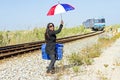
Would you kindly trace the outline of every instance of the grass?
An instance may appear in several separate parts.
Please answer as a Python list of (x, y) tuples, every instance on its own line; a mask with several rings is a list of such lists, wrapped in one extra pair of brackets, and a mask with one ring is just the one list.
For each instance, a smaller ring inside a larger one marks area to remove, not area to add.
[(84, 64), (89, 65), (91, 65), (92, 61), (92, 59), (87, 56), (88, 55), (76, 53), (72, 53), (72, 54), (68, 56), (68, 60), (70, 64), (72, 64), (76, 66), (79, 66)]
[(100, 42), (100, 47), (103, 48), (108, 47), (109, 46), (119, 38), (120, 38), (120, 33), (117, 33), (117, 34), (110, 38), (106, 37), (108, 38), (105, 37), (101, 38), (98, 39), (99, 44)]
[(101, 53), (101, 50), (98, 44), (95, 44), (89, 47), (88, 46), (84, 48), (78, 53), (72, 53), (72, 54), (68, 56), (68, 60), (70, 64), (79, 65), (84, 65), (82, 64), (91, 65), (93, 61), (93, 58), (99, 57)]
[[(10, 45), (23, 43), (37, 41), (44, 40), (44, 35), (46, 27), (37, 28), (37, 27), (31, 30), (14, 31), (0, 31), (0, 46), (3, 46)], [(76, 26), (68, 28), (69, 27), (63, 27), (63, 29), (60, 34), (57, 34), (57, 38), (59, 38), (69, 36), (80, 34), (86, 33), (92, 31), (89, 29), (85, 29), (84, 26), (83, 26), (79, 25), (81, 26)], [(120, 29), (120, 25), (114, 25), (106, 27), (106, 29), (104, 30), (108, 31), (112, 30), (113, 34), (114, 33), (116, 32), (119, 27)], [(55, 29), (58, 29), (58, 27), (55, 27)]]
[[(102, 49), (103, 49), (109, 46), (119, 38), (120, 38), (120, 33), (115, 33), (117, 34), (113, 36), (109, 38), (110, 37), (101, 37), (99, 38), (97, 43), (93, 44), (92, 46), (88, 46), (84, 48), (78, 53), (72, 53), (72, 54), (68, 56), (68, 60), (70, 64), (79, 65), (84, 65), (82, 64), (91, 65), (92, 63), (94, 58), (99, 57), (101, 55), (102, 51)], [(103, 65), (106, 67), (107, 67), (107, 65)]]
[(120, 59), (118, 57), (115, 61), (115, 65), (114, 63), (115, 66), (120, 66)]
[[(29, 30), (23, 31), (25, 30), (19, 31), (0, 31), (0, 46), (3, 46), (10, 45), (23, 43), (37, 41), (44, 40), (44, 35), (46, 28), (47, 27), (43, 27), (41, 28), (34, 28), (33, 30)], [(57, 33), (57, 38), (60, 38), (73, 35), (85, 33), (92, 31), (90, 29), (86, 29), (82, 26), (77, 26), (69, 28), (63, 27), (63, 29), (58, 35)], [(55, 27), (55, 30), (59, 28), (57, 27)]]
[(80, 67), (78, 66), (74, 66), (73, 69), (74, 72), (77, 73), (79, 72)]
[[(93, 44), (93, 45), (89, 47), (85, 47), (81, 52), (83, 54), (85, 54), (85, 52), (87, 57), (88, 55), (88, 58), (94, 58), (99, 57), (101, 53), (101, 49), (99, 44), (97, 43)], [(87, 53), (86, 52), (87, 50)]]
[(98, 70), (97, 74), (100, 80), (110, 80), (99, 70)]
[(70, 64), (77, 65), (82, 65), (83, 63), (82, 59), (83, 61), (83, 59), (82, 55), (78, 53), (72, 53), (69, 57), (68, 55), (68, 60)]
[(104, 64), (104, 66), (106, 69), (109, 65), (108, 64)]

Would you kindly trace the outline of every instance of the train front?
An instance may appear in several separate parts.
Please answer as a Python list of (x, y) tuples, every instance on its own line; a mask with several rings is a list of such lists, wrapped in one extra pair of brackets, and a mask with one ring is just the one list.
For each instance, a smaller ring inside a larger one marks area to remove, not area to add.
[(94, 19), (94, 25), (93, 29), (95, 30), (102, 31), (104, 29), (105, 25), (105, 19), (103, 18), (101, 19)]

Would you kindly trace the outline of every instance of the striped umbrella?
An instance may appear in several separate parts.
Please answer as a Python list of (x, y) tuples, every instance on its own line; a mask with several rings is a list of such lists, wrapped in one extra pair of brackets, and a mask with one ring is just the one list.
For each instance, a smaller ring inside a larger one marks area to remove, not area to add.
[[(70, 11), (76, 9), (74, 7), (68, 4), (61, 4), (59, 3), (51, 7), (47, 14), (47, 16), (51, 16), (57, 14), (66, 13), (64, 12)], [(61, 15), (61, 17), (62, 17), (62, 16)]]

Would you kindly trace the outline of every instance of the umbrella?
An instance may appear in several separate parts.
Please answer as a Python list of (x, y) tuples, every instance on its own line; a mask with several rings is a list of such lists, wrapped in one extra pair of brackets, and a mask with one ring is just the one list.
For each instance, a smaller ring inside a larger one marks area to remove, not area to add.
[[(76, 9), (74, 7), (68, 4), (61, 4), (59, 3), (51, 7), (47, 14), (47, 16), (51, 16), (57, 14), (59, 14), (69, 11)], [(62, 14), (61, 17), (62, 19)]]

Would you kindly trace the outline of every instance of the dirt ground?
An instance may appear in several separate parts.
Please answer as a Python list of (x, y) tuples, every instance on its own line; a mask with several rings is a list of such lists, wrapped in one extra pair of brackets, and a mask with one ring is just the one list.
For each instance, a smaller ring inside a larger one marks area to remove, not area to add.
[(113, 45), (104, 50), (100, 57), (96, 58), (95, 58), (94, 62), (95, 61), (92, 66), (87, 67), (87, 70), (89, 74), (90, 77), (91, 75), (91, 78), (87, 80), (120, 80), (120, 39), (118, 39)]

